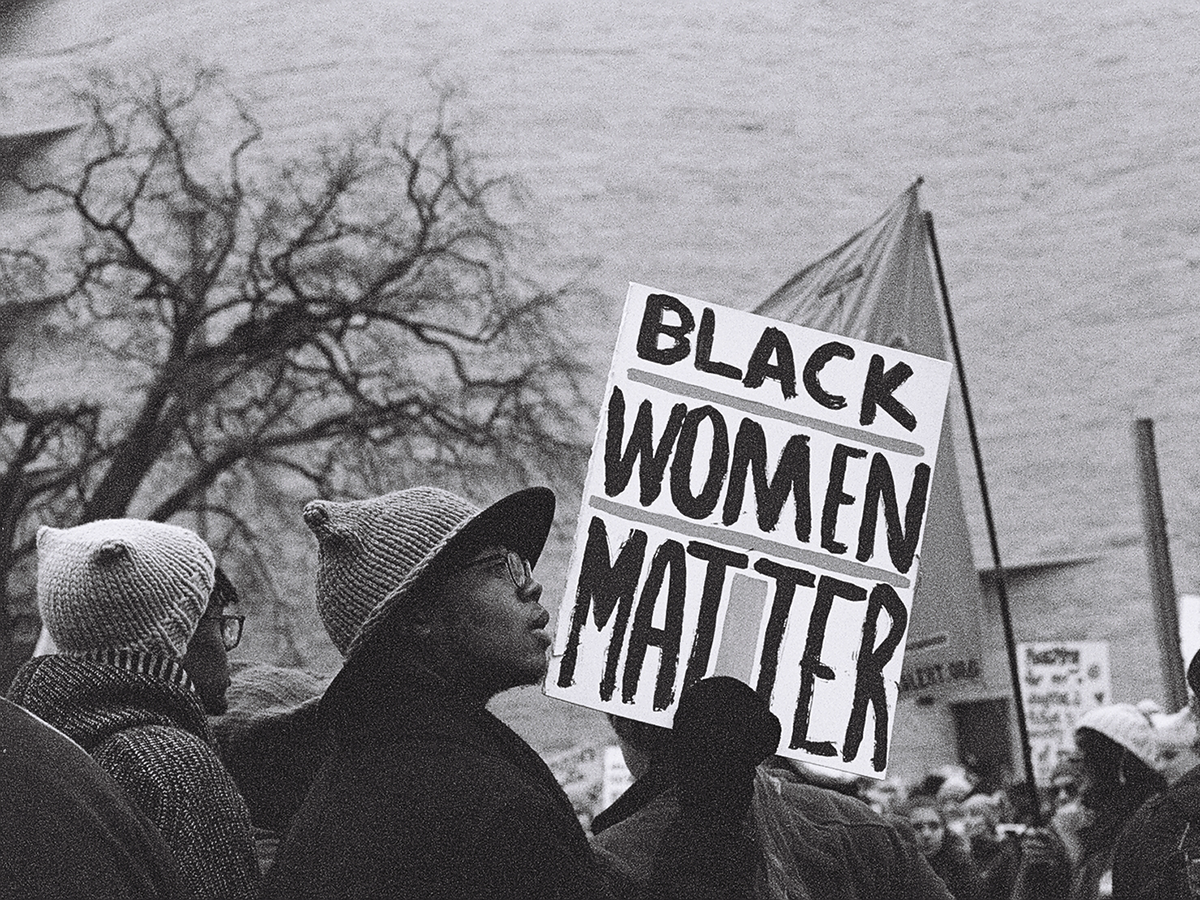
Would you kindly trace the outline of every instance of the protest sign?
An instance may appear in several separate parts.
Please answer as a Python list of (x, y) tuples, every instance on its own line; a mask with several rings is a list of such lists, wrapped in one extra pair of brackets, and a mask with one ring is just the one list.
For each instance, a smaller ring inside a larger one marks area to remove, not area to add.
[(1089, 642), (1039, 642), (1018, 644), (1018, 669), (1033, 760), (1035, 779), (1039, 785), (1048, 785), (1056, 763), (1074, 749), (1073, 735), (1078, 719), (1089, 710), (1111, 702), (1108, 644), (1103, 641)]
[(587, 743), (547, 756), (545, 761), (566, 794), (577, 814), (582, 820), (589, 821), (598, 810), (603, 808), (602, 799), (604, 787), (605, 747)]
[(669, 726), (682, 686), (710, 674), (730, 674), (754, 686), (784, 726), (780, 754), (859, 774), (880, 777), (884, 772), (928, 500), (951, 372), (948, 363), (631, 284), (594, 445), (545, 691), (553, 697), (649, 723)]
[(588, 744), (576, 746), (564, 751), (548, 755), (545, 761), (571, 802), (577, 814), (586, 822), (613, 803), (632, 784), (633, 778), (626, 764), (620, 746)]

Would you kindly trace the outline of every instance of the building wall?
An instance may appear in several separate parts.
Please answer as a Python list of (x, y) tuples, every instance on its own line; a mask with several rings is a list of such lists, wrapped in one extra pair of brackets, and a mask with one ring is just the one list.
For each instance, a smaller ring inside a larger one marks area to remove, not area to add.
[[(1070, 9), (1031, 0), (1000, 6), (931, 0), (871, 4), (691, 3), (684, 9), (619, 0), (591, 4), (302, 0), (95, 1), (22, 3), (0, 43), (0, 131), (71, 116), (54, 79), (90, 64), (170, 63), (185, 55), (226, 66), (235, 89), (255, 97), (273, 156), (317, 141), (380, 111), (427, 109), (436, 93), (426, 75), (461, 86), (456, 110), (495, 168), (524, 178), (541, 246), (537, 262), (563, 280), (583, 271), (608, 305), (579, 311), (578, 326), (604, 372), (627, 280), (749, 308), (799, 268), (872, 219), (919, 173), (926, 178), (925, 203), (936, 215), (1006, 565), (1019, 566), (1061, 559), (1089, 559), (1013, 586), (1017, 639), (1065, 637), (1111, 640), (1117, 699), (1160, 695), (1130, 429), (1138, 415), (1155, 419), (1178, 589), (1200, 590), (1200, 464), (1192, 444), (1200, 406), (1200, 367), (1192, 336), (1200, 330), (1200, 179), (1200, 77), (1191, 43), (1200, 12), (1173, 4), (1109, 0)], [(946, 707), (900, 710), (895, 758), (922, 764), (947, 743)], [(521, 692), (509, 710), (553, 745), (578, 717)], [(991, 565), (961, 412), (955, 428), (978, 566)], [(985, 683), (968, 688), (980, 697), (1008, 690), (995, 610), (987, 608)], [(547, 566), (553, 587), (566, 560)]]

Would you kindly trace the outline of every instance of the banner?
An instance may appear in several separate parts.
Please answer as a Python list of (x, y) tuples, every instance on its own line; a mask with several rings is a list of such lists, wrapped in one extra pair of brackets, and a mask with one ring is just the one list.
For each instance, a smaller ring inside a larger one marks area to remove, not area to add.
[(641, 721), (669, 726), (682, 686), (712, 673), (737, 676), (766, 698), (783, 725), (780, 754), (863, 775), (884, 774), (911, 604), (950, 375), (949, 364), (906, 351), (837, 336), (633, 284), (629, 290), (591, 460), (545, 691), (549, 696)]
[[(947, 358), (940, 313), (927, 254), (927, 238), (918, 196), (918, 179), (879, 220), (797, 274), (756, 308), (755, 312), (836, 333), (904, 349), (943, 360)], [(921, 565), (921, 579), (916, 592), (901, 689), (929, 691), (981, 676), (981, 630), (982, 592), (973, 559), (963, 506), (949, 418), (943, 425)]]
[(1074, 732), (1078, 719), (1091, 708), (1111, 703), (1111, 693), (1108, 642), (1042, 642), (1018, 644), (1018, 670), (1031, 748), (1035, 779), (1040, 786), (1048, 785), (1055, 764), (1074, 749)]

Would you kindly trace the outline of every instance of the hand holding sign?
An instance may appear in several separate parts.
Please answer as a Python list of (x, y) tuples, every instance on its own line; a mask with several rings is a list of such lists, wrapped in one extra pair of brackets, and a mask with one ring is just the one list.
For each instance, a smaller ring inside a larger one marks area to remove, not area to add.
[(883, 772), (934, 459), (949, 380), (949, 364), (894, 349), (847, 339), (633, 285), (629, 294), (591, 464), (546, 693), (554, 697), (656, 724), (669, 724), (681, 688), (719, 669), (752, 685), (784, 724), (782, 753), (872, 776)]

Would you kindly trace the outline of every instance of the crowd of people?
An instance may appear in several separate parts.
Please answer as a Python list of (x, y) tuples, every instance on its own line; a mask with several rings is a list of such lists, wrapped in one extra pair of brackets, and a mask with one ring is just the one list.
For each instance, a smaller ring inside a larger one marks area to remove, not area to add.
[[(1165, 752), (1156, 709), (1118, 704), (1093, 709), (1077, 723), (1074, 752), (1056, 768), (1050, 791), (1035, 806), (1023, 789), (954, 769), (934, 773), (916, 783), (831, 781), (818, 770), (776, 756), (781, 724), (756, 692), (734, 678), (705, 678), (685, 686), (670, 730), (616, 717), (610, 720), (636, 781), (585, 829), (542, 757), (486, 708), (497, 693), (541, 680), (546, 674), (549, 618), (534, 571), (553, 521), (555, 499), (544, 487), (518, 491), (483, 509), (445, 490), (420, 486), (354, 502), (311, 501), (303, 517), (317, 544), (316, 609), (344, 664), (331, 681), (272, 665), (229, 666), (244, 625), (236, 589), (202, 538), (184, 527), (129, 518), (38, 531), (37, 595), (47, 642), (16, 674), (0, 710), (0, 894), (18, 897), (241, 898), (891, 898), (898, 900), (1085, 900), (1200, 896), (1200, 770)], [(1200, 656), (1187, 673), (1194, 692), (1200, 687)]]

